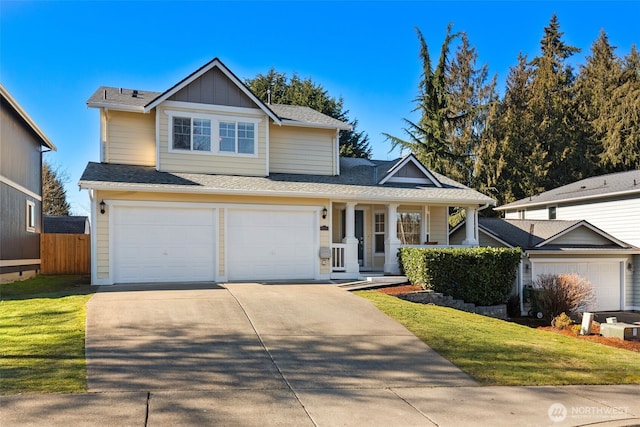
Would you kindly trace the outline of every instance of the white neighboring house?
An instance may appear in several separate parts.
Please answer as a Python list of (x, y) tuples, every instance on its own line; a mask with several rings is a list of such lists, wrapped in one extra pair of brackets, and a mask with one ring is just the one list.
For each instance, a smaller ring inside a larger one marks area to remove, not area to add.
[[(574, 220), (584, 220), (612, 236), (636, 247), (640, 247), (640, 169), (588, 178), (510, 203), (494, 208), (496, 211), (503, 212), (506, 219), (524, 219), (528, 220), (541, 219)], [(634, 273), (633, 280), (634, 284), (633, 297), (628, 299), (626, 309), (640, 310), (640, 255), (634, 255), (630, 266)]]
[[(567, 274), (576, 273), (590, 281), (594, 286), (596, 293), (596, 311), (640, 310), (640, 273), (636, 267), (640, 249), (622, 241), (614, 237), (584, 220), (531, 220), (488, 218), (478, 218), (479, 246), (522, 248), (523, 254), (516, 280), (516, 292), (520, 297), (520, 307), (523, 314), (527, 312), (523, 299), (524, 287), (529, 285), (542, 274)], [(457, 244), (463, 237), (461, 224), (452, 230), (450, 237), (450, 244)]]

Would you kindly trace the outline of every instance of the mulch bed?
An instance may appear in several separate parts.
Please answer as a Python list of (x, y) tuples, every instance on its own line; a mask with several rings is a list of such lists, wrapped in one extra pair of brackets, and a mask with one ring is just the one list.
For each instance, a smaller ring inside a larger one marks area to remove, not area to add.
[[(577, 335), (569, 329), (563, 330), (559, 330), (549, 326), (542, 326), (542, 322), (537, 319), (522, 317), (509, 320), (511, 321), (538, 329), (573, 337), (577, 339), (589, 341), (609, 346), (636, 352), (640, 354), (640, 341), (636, 341), (622, 340), (618, 338), (603, 337), (599, 335), (599, 324), (595, 321), (592, 328), (592, 335), (585, 336)], [(399, 286), (391, 286), (377, 289), (377, 291), (388, 295), (395, 296), (423, 290), (419, 285), (401, 285)]]

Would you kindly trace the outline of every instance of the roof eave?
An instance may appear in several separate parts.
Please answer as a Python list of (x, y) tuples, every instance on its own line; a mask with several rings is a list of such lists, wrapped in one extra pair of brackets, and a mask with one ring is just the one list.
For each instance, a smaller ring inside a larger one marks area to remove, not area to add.
[(526, 207), (535, 207), (546, 206), (552, 204), (598, 199), (602, 199), (639, 193), (640, 195), (640, 188), (637, 189), (629, 190), (587, 196), (567, 198), (557, 199), (539, 202), (521, 202), (523, 203), (515, 202), (494, 208), (496, 211), (505, 211), (510, 209), (514, 209)]
[(98, 102), (87, 102), (87, 106), (90, 108), (102, 108), (110, 110), (114, 110), (128, 112), (148, 113), (143, 106), (135, 106), (123, 104), (102, 103)]
[(175, 193), (173, 192), (196, 194), (252, 195), (257, 196), (307, 198), (311, 197), (336, 199), (370, 201), (379, 202), (383, 201), (390, 202), (420, 202), (432, 204), (455, 206), (468, 206), (472, 204), (482, 205), (487, 203), (486, 199), (429, 198), (421, 197), (409, 198), (411, 197), (375, 196), (368, 195), (361, 197), (346, 195), (339, 195), (334, 192), (298, 191), (245, 190), (213, 188), (199, 186), (169, 185), (155, 185), (120, 183), (97, 181), (79, 180), (78, 185), (81, 190), (116, 191), (121, 190), (160, 193)]
[(333, 129), (346, 130), (352, 130), (352, 126), (347, 124), (341, 125), (324, 124), (311, 122), (302, 122), (294, 120), (286, 119), (281, 119), (281, 124), (285, 126), (299, 127), (312, 128)]
[(6, 99), (8, 103), (20, 116), (41, 140), (41, 145), (45, 146), (53, 151), (57, 151), (57, 148), (35, 122), (20, 105), (6, 89), (1, 83), (0, 85), (0, 93), (2, 97)]

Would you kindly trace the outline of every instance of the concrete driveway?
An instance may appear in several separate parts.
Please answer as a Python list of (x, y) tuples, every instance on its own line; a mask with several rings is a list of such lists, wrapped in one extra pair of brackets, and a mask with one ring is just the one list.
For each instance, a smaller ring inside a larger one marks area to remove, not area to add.
[(598, 423), (602, 425), (628, 425), (640, 423), (639, 386), (509, 387), (480, 387), (401, 326), (374, 308), (369, 302), (331, 284), (281, 285), (243, 284), (136, 287), (125, 286), (111, 287), (93, 296), (87, 306), (87, 334), (86, 341), (89, 393), (0, 396), (0, 426), (202, 426), (206, 425), (247, 426), (527, 426), (570, 426)]
[(153, 290), (122, 287), (95, 294), (87, 305), (87, 338), (88, 388), (90, 392), (121, 391), (158, 391), (248, 389), (252, 390), (350, 388), (385, 388), (399, 386), (466, 386), (475, 384), (469, 377), (437, 354), (403, 327), (380, 312), (368, 302), (331, 284), (282, 285), (242, 283), (209, 286), (192, 289), (157, 288)]

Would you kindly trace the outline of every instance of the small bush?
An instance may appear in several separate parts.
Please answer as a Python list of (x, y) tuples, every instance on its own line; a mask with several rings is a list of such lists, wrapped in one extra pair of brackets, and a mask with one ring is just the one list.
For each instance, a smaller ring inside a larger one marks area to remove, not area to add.
[(553, 318), (551, 324), (553, 328), (561, 330), (566, 329), (573, 324), (573, 323), (572, 319), (564, 312), (559, 315)]
[(550, 321), (561, 314), (566, 313), (570, 315), (589, 310), (595, 304), (595, 292), (591, 283), (584, 278), (576, 274), (565, 274), (563, 275), (541, 275), (534, 283), (534, 289), (536, 289), (536, 302), (546, 319)]
[(571, 329), (573, 333), (577, 336), (580, 335), (581, 331), (581, 325), (576, 325), (578, 324), (571, 326)]

